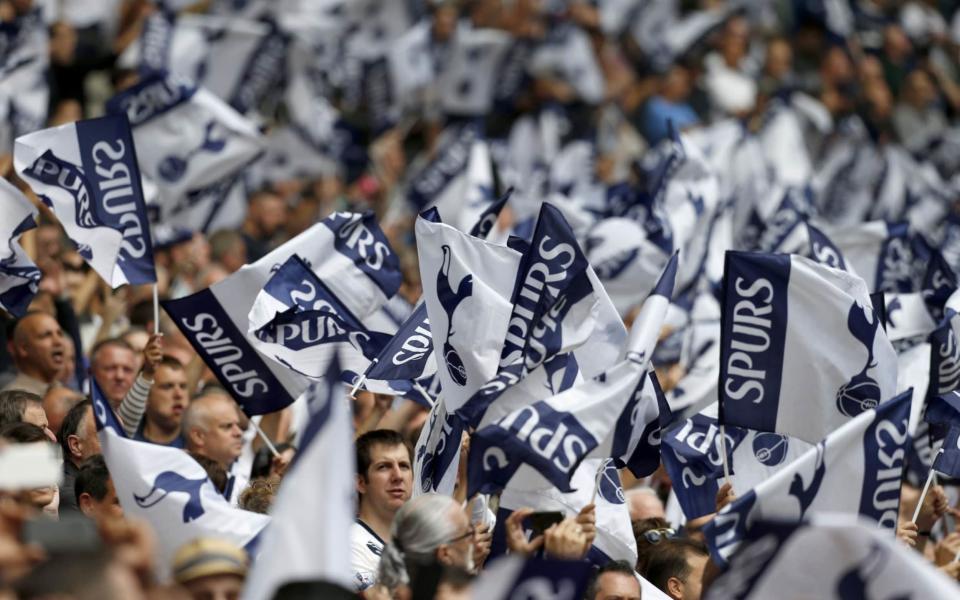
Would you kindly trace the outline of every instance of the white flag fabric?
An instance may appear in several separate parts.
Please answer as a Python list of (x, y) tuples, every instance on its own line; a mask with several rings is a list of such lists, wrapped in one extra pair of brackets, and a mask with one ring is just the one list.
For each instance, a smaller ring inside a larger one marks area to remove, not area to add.
[(270, 510), (271, 524), (262, 537), (258, 559), (254, 562), (244, 587), (243, 598), (251, 600), (270, 599), (285, 582), (322, 580), (337, 584), (346, 589), (352, 589), (350, 553), (343, 550), (344, 541), (349, 539), (355, 513), (353, 498), (356, 476), (350, 407), (334, 366), (324, 381), (313, 384), (307, 391), (307, 401), (311, 415), (300, 442), (300, 450), (285, 474), (281, 488)]
[(687, 520), (693, 519), (714, 513), (716, 509), (716, 495), (723, 481), (723, 469), (722, 450), (726, 450), (731, 474), (730, 478), (734, 491), (741, 494), (754, 488), (810, 449), (812, 445), (799, 439), (768, 432), (759, 432), (733, 426), (725, 426), (725, 445), (721, 445), (720, 431), (716, 418), (717, 407), (715, 403), (663, 433), (661, 444), (662, 461), (673, 483), (672, 488)]
[(362, 373), (368, 369), (371, 360), (389, 339), (389, 334), (369, 330), (353, 310), (361, 309), (368, 316), (378, 308), (383, 295), (379, 285), (389, 285), (386, 281), (377, 282), (369, 278), (357, 278), (350, 289), (340, 288), (341, 293), (348, 291), (350, 295), (342, 299), (312, 271), (310, 266), (299, 256), (293, 255), (276, 270), (257, 295), (248, 317), (247, 339), (261, 353), (297, 372), (313, 379), (324, 377), (334, 358), (339, 356), (341, 363), (351, 374)]
[(465, 428), (463, 422), (457, 414), (448, 414), (445, 402), (437, 401), (432, 407), (416, 444), (414, 458), (413, 495), (417, 496), (426, 493), (434, 492), (452, 496), (455, 488), (460, 460), (460, 444)]
[(138, 147), (137, 156), (142, 173), (159, 187), (159, 222), (206, 232), (227, 200), (236, 177), (263, 152), (264, 142), (256, 126), (209, 91), (176, 77), (157, 74), (142, 79), (139, 83), (115, 96), (107, 104), (107, 113), (112, 114), (126, 114), (133, 128), (133, 135)]
[(156, 282), (151, 236), (135, 148), (129, 122), (122, 114), (81, 121), (38, 131), (16, 139), (13, 163), (18, 173), (55, 213), (80, 254), (105, 281), (115, 288), (127, 283), (140, 284)]
[(247, 341), (250, 308), (276, 269), (295, 254), (307, 262), (318, 277), (361, 319), (369, 316), (400, 288), (399, 262), (372, 214), (334, 213), (254, 263), (243, 267), (225, 279), (188, 297), (162, 302), (164, 308), (220, 382), (249, 414), (262, 414), (280, 409), (292, 403), (307, 387), (308, 379), (280, 364), (266, 359)]
[(875, 409), (864, 412), (830, 434), (800, 457), (725, 507), (704, 529), (714, 560), (727, 560), (754, 521), (776, 519), (796, 522), (813, 512), (842, 512), (852, 517), (858, 515), (871, 519), (879, 527), (893, 531), (897, 524), (900, 501), (900, 480), (910, 436), (908, 429), (912, 393), (908, 391), (882, 404)]
[(449, 412), (454, 412), (496, 374), (512, 308), (511, 298), (522, 255), (512, 249), (487, 242), (460, 232), (448, 225), (433, 223), (419, 217), (415, 223), (421, 278), (434, 345), (438, 371), (443, 391), (442, 396)]
[[(586, 558), (600, 566), (612, 560), (623, 560), (632, 565), (637, 562), (637, 550), (618, 470), (605, 459), (590, 458), (583, 461), (575, 470), (570, 481), (573, 492), (564, 493), (555, 487), (525, 490), (509, 485), (502, 491), (497, 518), (498, 524), (505, 521), (510, 512), (527, 507), (532, 508), (536, 511), (561, 511), (567, 517), (576, 516), (581, 509), (592, 502), (596, 505), (597, 536)], [(594, 498), (594, 488), (597, 492)]]
[(893, 396), (896, 390), (897, 363), (895, 352), (875, 314), (864, 281), (844, 271), (829, 268), (801, 256), (736, 252), (726, 254), (721, 336), (720, 421), (756, 430), (782, 433), (814, 443), (851, 418)]
[(838, 227), (824, 226), (823, 231), (837, 246), (852, 269), (864, 279), (870, 292), (908, 292), (917, 291), (914, 287), (913, 263), (914, 256), (909, 229), (906, 223), (893, 224), (880, 221), (871, 221), (852, 226)]
[(23, 316), (37, 291), (41, 273), (20, 245), (19, 238), (26, 231), (35, 228), (38, 211), (30, 201), (13, 185), (5, 179), (0, 179), (0, 213), (4, 216), (0, 224), (0, 307), (16, 317)]
[(103, 454), (125, 516), (144, 520), (150, 524), (156, 535), (158, 544), (157, 561), (158, 577), (163, 581), (170, 581), (173, 554), (183, 545), (199, 537), (215, 537), (231, 542), (251, 553), (255, 550), (261, 532), (270, 522), (270, 517), (234, 507), (216, 490), (205, 469), (182, 449), (127, 439), (111, 408), (99, 391), (96, 382), (92, 381), (93, 412)]
[(463, 116), (472, 115), (484, 115), (490, 111), (492, 105), (495, 86), (498, 78), (498, 69), (511, 42), (511, 36), (504, 31), (495, 29), (477, 29), (461, 27), (455, 33), (451, 49), (437, 83), (438, 93), (444, 112)]
[(789, 590), (810, 598), (832, 598), (874, 600), (887, 600), (893, 598), (951, 598), (960, 596), (960, 587), (922, 556), (870, 522), (863, 520), (852, 523), (846, 515), (821, 514), (802, 524), (771, 521), (756, 524), (749, 531), (740, 551), (732, 558), (729, 568), (717, 577), (704, 596), (705, 600), (754, 600), (781, 597)]

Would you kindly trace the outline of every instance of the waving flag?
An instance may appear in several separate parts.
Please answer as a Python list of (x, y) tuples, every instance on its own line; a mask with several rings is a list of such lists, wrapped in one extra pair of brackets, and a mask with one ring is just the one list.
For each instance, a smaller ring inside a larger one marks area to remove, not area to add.
[(716, 495), (723, 481), (723, 464), (721, 452), (726, 449), (734, 491), (751, 490), (807, 451), (812, 446), (801, 440), (774, 433), (753, 431), (733, 426), (725, 427), (725, 444), (721, 444), (719, 426), (716, 419), (716, 404), (691, 417), (663, 434), (661, 449), (663, 463), (673, 483), (673, 488), (685, 516), (690, 520), (713, 513), (716, 509)]
[(413, 381), (436, 372), (436, 361), (433, 356), (433, 344), (426, 304), (422, 301), (400, 326), (395, 334), (383, 347), (377, 356), (373, 358), (371, 366), (364, 374), (367, 379), (385, 381)]
[(852, 269), (866, 281), (869, 291), (900, 292), (917, 292), (927, 264), (923, 244), (910, 232), (907, 223), (892, 224), (881, 221), (872, 221), (855, 226), (824, 228), (824, 231), (837, 246)]
[(496, 374), (500, 353), (511, 316), (511, 296), (522, 256), (509, 248), (488, 243), (458, 231), (448, 225), (433, 223), (419, 217), (415, 226), (420, 262), (421, 281), (434, 344), (438, 371), (448, 412), (456, 412), (471, 395)]
[(959, 596), (960, 587), (917, 553), (886, 532), (877, 530), (874, 524), (865, 520), (851, 522), (847, 515), (822, 514), (804, 523), (786, 523), (773, 520), (755, 523), (748, 531), (739, 551), (733, 556), (727, 569), (716, 578), (704, 596), (705, 600), (756, 600), (783, 596), (785, 590), (802, 590), (805, 597), (877, 600), (895, 598), (946, 598)]
[(936, 319), (943, 319), (945, 306), (951, 295), (958, 290), (958, 281), (956, 275), (939, 250), (933, 250), (930, 259), (923, 281), (922, 288), (925, 299), (932, 315)]
[(933, 469), (937, 472), (955, 478), (960, 477), (960, 424), (954, 423), (950, 427), (942, 446), (933, 463)]
[(472, 593), (474, 597), (492, 600), (511, 600), (515, 598), (582, 598), (590, 579), (591, 570), (589, 563), (580, 561), (527, 559), (520, 556), (509, 556), (501, 559), (485, 567), (473, 584)]
[(567, 389), (580, 378), (589, 378), (601, 373), (620, 358), (620, 350), (626, 338), (626, 331), (603, 287), (589, 265), (568, 224), (558, 209), (546, 203), (542, 206), (532, 240), (525, 254), (514, 289), (512, 314), (501, 354), (497, 377), (485, 383), (460, 411), (466, 422), (475, 427), (493, 402), (497, 404), (496, 419), (521, 406)]
[(930, 377), (929, 392), (931, 396), (942, 396), (960, 388), (960, 346), (957, 339), (957, 332), (960, 328), (960, 315), (952, 315), (935, 328), (927, 340), (931, 343), (930, 358)]
[(656, 375), (651, 371), (638, 387), (622, 413), (615, 426), (610, 454), (618, 467), (629, 469), (633, 475), (639, 479), (651, 475), (660, 465), (660, 449), (663, 430), (671, 423), (672, 415)]
[(345, 354), (344, 362), (354, 371), (363, 371), (389, 338), (387, 334), (370, 331), (310, 268), (299, 256), (293, 255), (277, 269), (257, 296), (249, 315), (248, 339), (258, 351), (297, 372), (311, 378), (323, 377), (337, 353)]
[(218, 212), (226, 202), (237, 178), (263, 151), (263, 141), (256, 126), (210, 92), (176, 77), (156, 73), (110, 99), (106, 107), (109, 114), (126, 114), (133, 128), (133, 135), (138, 144), (137, 158), (143, 174), (157, 184), (160, 193), (159, 222), (204, 231), (208, 230), (218, 217)]
[(597, 536), (585, 559), (597, 565), (603, 565), (613, 560), (624, 560), (631, 564), (637, 564), (637, 549), (619, 473), (612, 462), (605, 459), (588, 458), (576, 468), (571, 479), (572, 492), (564, 493), (554, 487), (546, 487), (538, 489), (523, 489), (510, 485), (501, 494), (494, 535), (495, 550), (500, 551), (505, 519), (514, 511), (526, 507), (532, 508), (536, 511), (560, 511), (567, 517), (575, 516), (590, 503), (595, 503)]
[(444, 402), (436, 402), (431, 409), (415, 447), (414, 466), (414, 495), (434, 492), (453, 496), (460, 460), (460, 448), (462, 435), (466, 429), (462, 420), (455, 412), (449, 415)]
[(725, 507), (704, 529), (714, 559), (723, 561), (729, 557), (754, 521), (776, 519), (798, 522), (811, 512), (842, 512), (852, 516), (859, 514), (872, 520), (880, 527), (891, 530), (896, 528), (900, 499), (900, 481), (905, 455), (910, 438), (908, 427), (912, 391), (907, 391), (873, 409), (865, 411), (825, 437), (822, 441), (775, 474)]
[(180, 449), (126, 439), (120, 424), (95, 382), (91, 379), (94, 416), (102, 450), (121, 505), (127, 517), (142, 519), (150, 524), (156, 535), (158, 543), (158, 575), (162, 581), (169, 581), (173, 555), (181, 546), (199, 537), (214, 537), (229, 541), (252, 552), (257, 543), (260, 532), (270, 521), (269, 517), (233, 507), (216, 489), (208, 477), (205, 469), (188, 454)]
[(411, 177), (411, 183), (407, 198), (419, 212), (435, 206), (440, 213), (441, 220), (465, 232), (474, 226), (481, 214), (494, 199), (492, 164), (487, 143), (482, 139), (480, 123), (470, 121), (450, 126), (442, 133), (437, 151), (433, 159)]
[(591, 576), (591, 568), (588, 563), (581, 561), (574, 561), (527, 559), (518, 556), (510, 556), (501, 559), (485, 567), (472, 586), (472, 593), (474, 597), (492, 600), (511, 600), (517, 598), (564, 598), (573, 599), (582, 598)]
[(23, 316), (38, 290), (41, 273), (20, 245), (19, 238), (24, 232), (36, 227), (37, 208), (14, 186), (5, 179), (0, 179), (0, 211), (4, 216), (0, 228), (0, 240), (6, 240), (6, 244), (0, 245), (0, 307), (16, 317)]
[(823, 266), (799, 256), (728, 252), (726, 257), (723, 301), (719, 397), (721, 422), (757, 430), (785, 434), (814, 443), (845, 422), (893, 396), (896, 390), (896, 353), (884, 333), (862, 280), (848, 273)]
[(156, 282), (152, 245), (136, 151), (127, 119), (121, 115), (81, 121), (29, 134), (16, 140), (14, 161), (17, 172), (55, 213), (69, 236), (77, 245), (79, 253), (105, 281), (115, 288), (126, 283), (140, 284)]
[[(658, 338), (672, 294), (676, 276), (677, 262), (676, 254), (665, 270), (657, 287), (645, 303), (631, 329), (622, 359), (602, 374), (549, 398), (518, 407), (501, 417), (495, 412), (484, 415), (484, 424), (473, 435), (468, 470), (468, 498), (476, 492), (495, 492), (509, 485), (516, 489), (554, 486), (565, 492), (571, 491), (570, 479), (576, 466), (587, 457), (615, 458), (649, 475), (657, 466), (656, 454), (659, 447), (660, 416), (665, 404), (656, 394), (642, 395), (642, 388), (646, 379), (646, 367)], [(648, 436), (654, 436), (657, 442), (653, 444)]]
[(504, 31), (491, 28), (460, 28), (453, 39), (451, 48), (437, 82), (438, 94), (442, 108), (446, 113), (461, 116), (481, 116), (487, 114), (492, 106), (496, 83), (499, 75), (497, 71), (511, 43), (511, 36)]
[(245, 337), (249, 327), (248, 315), (257, 295), (270, 279), (273, 271), (295, 254), (309, 264), (314, 272), (353, 315), (362, 320), (376, 312), (400, 287), (399, 261), (371, 214), (335, 213), (252, 264), (245, 266), (224, 280), (185, 298), (162, 302), (165, 309), (221, 383), (250, 415), (272, 412), (287, 406), (307, 388), (308, 379), (272, 360), (266, 361)]
[(885, 318), (884, 327), (888, 338), (892, 342), (899, 342), (903, 340), (923, 340), (936, 329), (936, 325), (925, 302), (924, 295), (918, 292), (916, 293), (884, 294)]
[(322, 382), (315, 383), (305, 392), (310, 418), (300, 442), (300, 450), (284, 476), (284, 483), (270, 510), (271, 522), (260, 543), (260, 552), (247, 579), (243, 597), (252, 599), (271, 598), (284, 583), (307, 580), (324, 580), (352, 590), (349, 553), (343, 551), (343, 541), (349, 539), (354, 513), (353, 495), (355, 486), (354, 450), (349, 405), (334, 361)]

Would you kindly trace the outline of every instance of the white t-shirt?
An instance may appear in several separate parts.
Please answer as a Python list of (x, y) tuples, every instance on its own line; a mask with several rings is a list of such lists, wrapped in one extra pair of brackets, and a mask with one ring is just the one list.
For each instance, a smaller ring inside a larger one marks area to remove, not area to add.
[(381, 555), (384, 547), (384, 541), (371, 529), (357, 518), (351, 529), (351, 568), (356, 592), (365, 590), (375, 584)]

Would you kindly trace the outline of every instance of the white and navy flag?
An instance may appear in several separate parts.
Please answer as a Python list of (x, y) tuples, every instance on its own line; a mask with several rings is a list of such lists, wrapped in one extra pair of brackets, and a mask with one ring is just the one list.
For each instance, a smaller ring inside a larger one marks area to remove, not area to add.
[(510, 485), (515, 489), (535, 489), (554, 486), (565, 493), (571, 491), (570, 480), (576, 467), (586, 458), (612, 458), (645, 476), (651, 474), (658, 466), (661, 423), (669, 421), (669, 411), (661, 394), (642, 392), (647, 380), (647, 367), (660, 332), (673, 291), (677, 270), (677, 255), (673, 256), (654, 291), (644, 304), (632, 327), (620, 361), (597, 377), (574, 386), (559, 394), (515, 409), (500, 418), (485, 416), (486, 424), (473, 433), (468, 468), (468, 498), (477, 492), (495, 492)]
[(544, 560), (519, 556), (508, 556), (500, 559), (485, 567), (472, 586), (472, 597), (493, 600), (540, 599), (577, 599), (582, 598), (592, 575), (592, 568), (590, 564), (582, 561)]
[(960, 330), (960, 314), (952, 314), (940, 323), (929, 335), (928, 340), (931, 346), (930, 351), (930, 375), (928, 392), (930, 396), (940, 396), (948, 394), (960, 388), (960, 346), (957, 335)]
[(845, 422), (896, 394), (897, 356), (875, 313), (863, 279), (800, 256), (736, 252), (726, 254), (721, 323), (721, 357), (719, 394), (721, 423), (789, 435), (814, 443)]
[(326, 284), (316, 275), (301, 257), (293, 254), (276, 270), (257, 295), (248, 317), (248, 340), (262, 354), (307, 377), (315, 379), (323, 377), (338, 354), (342, 362), (355, 372), (364, 370), (389, 339), (389, 334), (370, 331), (364, 324)]
[(433, 492), (452, 496), (455, 489), (460, 461), (460, 447), (463, 433), (467, 430), (462, 419), (455, 413), (448, 413), (445, 403), (438, 400), (431, 408), (416, 444), (414, 458), (413, 495), (418, 495)]
[(142, 519), (149, 523), (156, 534), (158, 545), (158, 577), (163, 581), (169, 581), (174, 553), (183, 545), (199, 537), (214, 537), (229, 541), (253, 554), (263, 529), (270, 521), (270, 517), (234, 507), (216, 490), (205, 469), (188, 454), (180, 449), (127, 439), (119, 422), (94, 380), (90, 380), (94, 416), (103, 454), (120, 503), (127, 517)]
[(136, 151), (129, 123), (122, 114), (81, 121), (35, 132), (18, 138), (15, 144), (14, 161), (17, 172), (55, 213), (80, 254), (103, 279), (115, 288), (124, 284), (143, 284), (156, 282), (151, 238)]
[(424, 300), (430, 324), (438, 373), (448, 411), (455, 412), (484, 384), (496, 375), (504, 340), (506, 336), (512, 309), (511, 299), (522, 256), (514, 250), (483, 241), (442, 223), (433, 223), (421, 217), (416, 221), (416, 233)]
[(812, 445), (801, 440), (774, 433), (753, 431), (733, 426), (724, 427), (725, 441), (721, 443), (719, 426), (715, 417), (716, 404), (706, 410), (687, 419), (663, 434), (661, 445), (662, 461), (673, 483), (673, 488), (685, 516), (690, 520), (716, 512), (716, 495), (723, 481), (723, 460), (721, 452), (726, 450), (733, 488), (740, 492), (754, 488), (807, 451)]
[(950, 427), (939, 452), (936, 457), (933, 464), (933, 469), (937, 472), (955, 478), (960, 477), (960, 424), (954, 422)]
[(305, 394), (310, 416), (300, 442), (300, 450), (284, 476), (284, 483), (270, 510), (271, 522), (260, 541), (258, 558), (254, 561), (244, 589), (243, 598), (254, 600), (273, 597), (285, 583), (296, 581), (327, 581), (352, 590), (350, 554), (343, 551), (344, 540), (350, 539), (350, 531), (355, 515), (354, 504), (355, 478), (354, 453), (350, 406), (339, 380), (338, 365), (333, 361), (323, 381), (312, 384)]
[(371, 366), (364, 374), (365, 378), (374, 381), (389, 381), (394, 388), (421, 378), (436, 373), (436, 362), (433, 356), (433, 345), (430, 324), (425, 303), (421, 302), (399, 327), (394, 335), (382, 348), (377, 356), (373, 358)]
[(23, 316), (38, 290), (41, 273), (20, 245), (19, 238), (25, 232), (36, 227), (37, 209), (15, 186), (5, 179), (0, 178), (0, 212), (5, 216), (0, 223), (0, 308), (17, 317)]
[(852, 270), (865, 279), (869, 292), (910, 292), (919, 291), (929, 258), (929, 247), (919, 236), (911, 232), (907, 223), (889, 223), (882, 221), (871, 221), (857, 225), (842, 227), (823, 227), (824, 232), (835, 244)]
[(627, 334), (613, 304), (590, 266), (569, 225), (557, 207), (543, 203), (533, 235), (518, 272), (512, 299), (513, 304), (509, 327), (503, 340), (496, 377), (486, 383), (459, 411), (466, 422), (475, 428), (493, 402), (499, 406), (498, 416), (503, 416), (515, 409), (567, 389), (580, 380), (598, 375), (619, 360)]
[(220, 382), (250, 415), (272, 412), (287, 406), (306, 389), (309, 379), (272, 360), (268, 360), (251, 345), (246, 336), (249, 326), (248, 315), (257, 295), (270, 279), (274, 271), (295, 254), (308, 263), (313, 271), (353, 315), (362, 320), (375, 313), (399, 288), (401, 278), (398, 259), (371, 214), (335, 213), (252, 264), (243, 266), (240, 270), (212, 286), (187, 297), (163, 302), (164, 308)]
[(900, 486), (904, 460), (910, 440), (908, 428), (912, 390), (908, 390), (876, 408), (862, 413), (831, 433), (801, 456), (721, 510), (704, 530), (714, 560), (720, 562), (727, 560), (752, 524), (757, 521), (775, 519), (797, 522), (812, 512), (841, 512), (853, 517), (858, 514), (875, 522), (877, 526), (893, 531), (897, 525), (900, 497)]
[(456, 31), (450, 49), (436, 83), (438, 95), (442, 110), (448, 114), (460, 116), (483, 116), (489, 113), (492, 107), (499, 74), (498, 69), (511, 45), (512, 39), (510, 34), (501, 30), (490, 28), (473, 28), (461, 27)]
[(757, 523), (747, 532), (740, 549), (732, 558), (727, 569), (716, 578), (704, 596), (705, 600), (755, 600), (783, 597), (786, 590), (802, 592), (802, 597), (874, 600), (888, 600), (894, 598), (952, 598), (960, 596), (960, 587), (921, 556), (888, 533), (877, 529), (872, 522), (861, 520), (853, 522), (845, 515), (821, 514), (803, 523), (772, 521)]
[(262, 154), (264, 143), (257, 127), (212, 93), (185, 80), (159, 73), (143, 79), (137, 84), (110, 99), (106, 106), (108, 114), (126, 114), (133, 129), (133, 136), (139, 147), (137, 156), (142, 173), (158, 186), (159, 193), (157, 221), (170, 225), (205, 231), (231, 215), (218, 215), (243, 170)]

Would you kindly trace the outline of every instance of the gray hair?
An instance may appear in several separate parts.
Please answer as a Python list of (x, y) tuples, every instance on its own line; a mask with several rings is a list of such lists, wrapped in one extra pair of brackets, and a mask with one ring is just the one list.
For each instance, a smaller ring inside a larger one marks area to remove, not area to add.
[(391, 529), (391, 541), (384, 547), (378, 571), (378, 582), (391, 590), (402, 584), (409, 583), (408, 564), (428, 564), (434, 561), (436, 550), (442, 545), (450, 542), (457, 534), (456, 527), (449, 515), (454, 510), (460, 509), (460, 505), (450, 497), (434, 493), (429, 493), (414, 498), (401, 507), (395, 516)]

